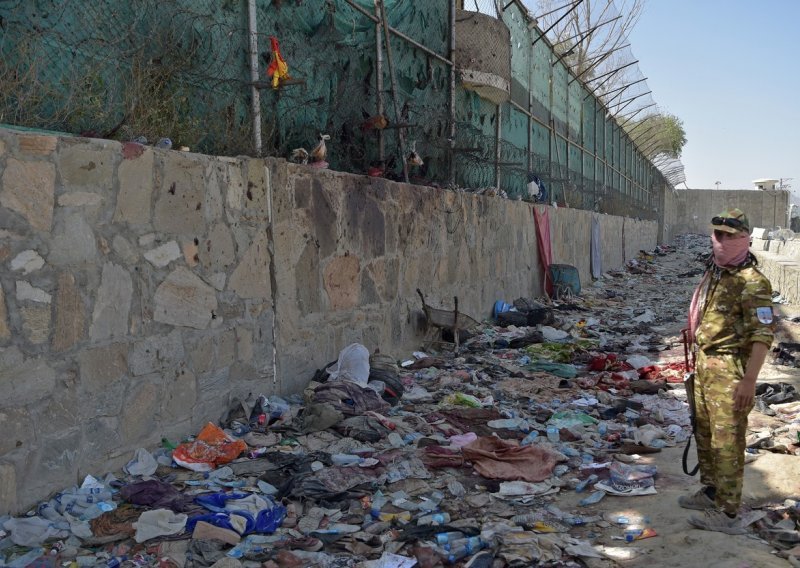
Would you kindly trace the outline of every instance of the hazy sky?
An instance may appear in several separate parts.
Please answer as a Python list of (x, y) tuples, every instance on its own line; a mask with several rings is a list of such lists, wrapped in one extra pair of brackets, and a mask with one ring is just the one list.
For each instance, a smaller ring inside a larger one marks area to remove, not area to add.
[(682, 156), (689, 188), (715, 188), (714, 182), (721, 181), (721, 188), (752, 188), (752, 180), (760, 178), (790, 178), (796, 203), (800, 190), (800, 48), (797, 42), (797, 30), (800, 23), (800, 0), (647, 0), (643, 16), (631, 35), (632, 49), (659, 105), (683, 120), (688, 140)]

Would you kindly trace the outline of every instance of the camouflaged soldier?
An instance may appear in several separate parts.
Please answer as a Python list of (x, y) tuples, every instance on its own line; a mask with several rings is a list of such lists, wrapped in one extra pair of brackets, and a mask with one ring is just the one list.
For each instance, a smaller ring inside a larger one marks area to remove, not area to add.
[(689, 327), (697, 348), (695, 388), (697, 452), (703, 488), (693, 495), (679, 498), (680, 507), (706, 511), (704, 517), (692, 517), (688, 522), (698, 528), (734, 534), (746, 533), (746, 521), (739, 516), (745, 458), (747, 418), (754, 404), (756, 381), (772, 341), (774, 332), (771, 286), (768, 280), (756, 267), (756, 259), (749, 251), (749, 221), (740, 209), (731, 209), (712, 219), (712, 256), (709, 267), (694, 294), (690, 308)]

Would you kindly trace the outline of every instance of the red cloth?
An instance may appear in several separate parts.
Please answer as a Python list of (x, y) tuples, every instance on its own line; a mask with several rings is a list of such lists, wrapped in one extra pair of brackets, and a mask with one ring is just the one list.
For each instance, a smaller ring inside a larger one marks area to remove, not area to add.
[(542, 447), (533, 445), (527, 446), (519, 446), (517, 442), (487, 436), (481, 438), (462, 448), (464, 458), (472, 463), (475, 470), (482, 476), (490, 479), (513, 480), (521, 480), (529, 482), (540, 482), (550, 477), (556, 464), (556, 454)]
[(552, 296), (553, 292), (553, 284), (549, 274), (549, 268), (552, 263), (552, 252), (550, 232), (549, 211), (546, 207), (534, 207), (533, 210), (536, 228), (537, 240), (537, 246), (540, 262), (542, 266), (544, 274), (544, 282), (545, 290), (548, 295)]
[(631, 370), (634, 368), (625, 361), (619, 359), (616, 353), (608, 353), (606, 354), (600, 354), (593, 357), (588, 365), (589, 371), (624, 371)]

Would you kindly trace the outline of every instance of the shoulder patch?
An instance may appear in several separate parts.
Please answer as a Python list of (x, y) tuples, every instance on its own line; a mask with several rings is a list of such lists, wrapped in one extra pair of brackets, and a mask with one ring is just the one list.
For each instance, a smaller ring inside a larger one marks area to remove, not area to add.
[(756, 314), (759, 322), (763, 324), (771, 324), (773, 321), (773, 314), (772, 307), (757, 307), (756, 310)]

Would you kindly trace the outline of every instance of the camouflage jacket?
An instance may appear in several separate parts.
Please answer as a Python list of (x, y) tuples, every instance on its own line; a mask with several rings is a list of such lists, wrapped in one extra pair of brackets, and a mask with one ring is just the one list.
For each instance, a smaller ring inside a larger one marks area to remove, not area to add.
[(772, 289), (769, 281), (751, 262), (743, 266), (730, 269), (711, 268), (704, 295), (701, 299), (701, 319), (696, 335), (696, 341), (699, 348), (705, 352), (749, 354), (752, 343), (759, 342), (771, 345), (774, 336), (775, 324), (772, 306)]

